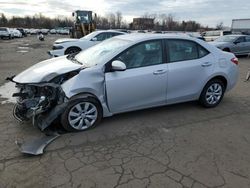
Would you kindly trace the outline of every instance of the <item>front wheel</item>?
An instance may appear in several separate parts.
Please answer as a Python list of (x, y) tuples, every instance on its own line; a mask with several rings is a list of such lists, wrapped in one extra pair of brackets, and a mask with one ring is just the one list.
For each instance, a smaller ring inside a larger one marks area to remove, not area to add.
[(80, 51), (81, 51), (81, 49), (76, 47), (72, 47), (68, 48), (65, 52), (65, 55), (76, 53)]
[(221, 80), (217, 79), (212, 79), (214, 80), (209, 81), (204, 88), (200, 96), (199, 102), (205, 107), (209, 108), (216, 107), (221, 101), (224, 95), (225, 90), (225, 86), (223, 82)]
[(61, 123), (64, 128), (68, 131), (82, 131), (95, 127), (101, 121), (102, 117), (102, 109), (100, 105), (96, 99), (91, 97), (87, 97), (85, 98), (79, 98), (69, 101), (69, 104), (64, 112), (61, 117)]

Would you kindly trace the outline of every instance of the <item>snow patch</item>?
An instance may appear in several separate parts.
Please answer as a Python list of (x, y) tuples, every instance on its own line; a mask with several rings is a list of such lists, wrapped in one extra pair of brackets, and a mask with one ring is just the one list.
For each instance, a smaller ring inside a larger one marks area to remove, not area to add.
[(4, 100), (2, 100), (1, 99), (0, 104), (12, 103), (16, 103), (16, 98), (12, 97), (12, 94), (16, 92), (17, 92), (17, 88), (15, 87), (15, 83), (9, 82), (6, 83), (0, 87), (0, 98)]

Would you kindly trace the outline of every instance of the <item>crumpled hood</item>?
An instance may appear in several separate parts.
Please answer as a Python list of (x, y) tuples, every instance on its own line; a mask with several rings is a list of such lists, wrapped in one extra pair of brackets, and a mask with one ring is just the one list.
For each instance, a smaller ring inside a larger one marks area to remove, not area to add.
[(59, 75), (72, 71), (76, 70), (82, 67), (82, 65), (74, 63), (66, 58), (66, 56), (61, 56), (63, 57), (54, 58), (47, 60), (41, 62), (36, 64), (22, 72), (13, 78), (13, 82), (14, 81), (18, 83), (36, 83), (45, 82), (49, 81)]
[(63, 39), (58, 39), (53, 43), (58, 44), (68, 42), (78, 41), (79, 39), (65, 38), (61, 38)]

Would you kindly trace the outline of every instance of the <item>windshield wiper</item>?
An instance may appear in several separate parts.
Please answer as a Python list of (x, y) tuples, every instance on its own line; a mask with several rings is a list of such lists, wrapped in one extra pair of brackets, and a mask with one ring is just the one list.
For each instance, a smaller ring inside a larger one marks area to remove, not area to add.
[(78, 64), (83, 65), (82, 63), (78, 61), (75, 57), (77, 53), (72, 53), (74, 54), (69, 54), (67, 57), (67, 59), (71, 60), (73, 62)]

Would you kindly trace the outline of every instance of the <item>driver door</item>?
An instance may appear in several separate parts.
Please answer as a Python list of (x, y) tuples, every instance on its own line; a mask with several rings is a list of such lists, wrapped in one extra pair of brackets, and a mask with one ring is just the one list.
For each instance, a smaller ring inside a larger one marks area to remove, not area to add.
[(234, 46), (231, 48), (232, 52), (236, 54), (244, 54), (246, 50), (245, 49), (246, 46), (245, 37), (239, 37), (235, 42)]
[(162, 40), (157, 40), (155, 41), (150, 41), (144, 42), (132, 47), (125, 51), (118, 57), (114, 60), (119, 60), (125, 63), (127, 69), (124, 71), (112, 71), (105, 73), (106, 90), (107, 100), (108, 105), (111, 112), (114, 113), (129, 111), (166, 104), (167, 76), (167, 70), (168, 65), (165, 63), (164, 58), (162, 47)]

